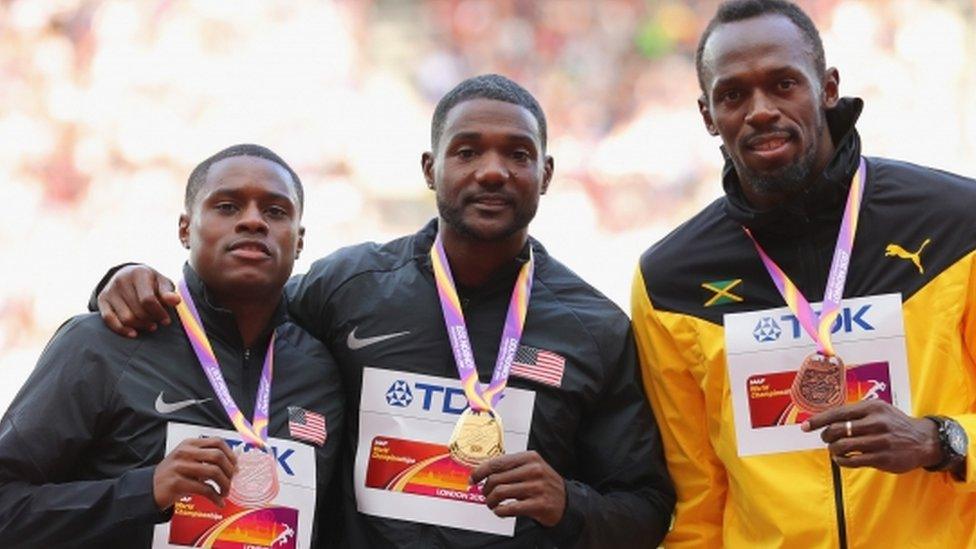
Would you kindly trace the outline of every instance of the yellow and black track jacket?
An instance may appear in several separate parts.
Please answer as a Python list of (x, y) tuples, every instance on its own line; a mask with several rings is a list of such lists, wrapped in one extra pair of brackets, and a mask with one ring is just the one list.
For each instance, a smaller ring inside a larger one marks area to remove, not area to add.
[(960, 421), (970, 436), (966, 482), (955, 481), (946, 473), (930, 473), (920, 469), (898, 475), (867, 469), (832, 468), (827, 449), (739, 458), (726, 364), (723, 314), (782, 307), (784, 303), (742, 227), (748, 226), (764, 248), (812, 302), (821, 300), (847, 194), (861, 151), (854, 124), (863, 106), (859, 99), (844, 98), (827, 116), (837, 152), (817, 182), (795, 200), (771, 211), (755, 212), (743, 197), (730, 161), (722, 178), (726, 193), (642, 255), (633, 288), (633, 320), (647, 393), (661, 428), (667, 460), (678, 494), (674, 525), (665, 542), (666, 547), (976, 547), (976, 330), (976, 181), (890, 159), (868, 158), (866, 186), (844, 298), (893, 293), (902, 297), (913, 415), (942, 414)]

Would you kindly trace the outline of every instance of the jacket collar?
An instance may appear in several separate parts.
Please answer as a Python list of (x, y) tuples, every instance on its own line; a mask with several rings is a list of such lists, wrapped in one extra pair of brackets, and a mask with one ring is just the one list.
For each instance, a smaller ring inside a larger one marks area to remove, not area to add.
[(731, 160), (723, 147), (722, 152), (726, 159), (723, 171), (723, 185), (725, 192), (725, 211), (734, 221), (755, 231), (791, 235), (802, 234), (808, 231), (811, 225), (840, 219), (847, 196), (851, 179), (858, 167), (861, 145), (855, 124), (863, 108), (863, 100), (847, 97), (841, 99), (835, 108), (828, 110), (826, 114), (828, 127), (836, 147), (835, 153), (822, 173), (810, 187), (784, 203), (768, 210), (756, 210), (747, 200), (741, 190), (739, 180)]
[[(207, 335), (211, 340), (218, 339), (243, 351), (244, 347), (233, 312), (215, 304), (206, 286), (188, 262), (183, 265), (183, 276), (200, 317)], [(287, 306), (283, 296), (278, 304), (269, 324), (258, 340), (264, 345), (274, 329), (287, 321)]]
[[(530, 245), (534, 254), (536, 276), (538, 276), (540, 267), (548, 261), (548, 253), (540, 242), (529, 236), (527, 243), (510, 264), (501, 269), (483, 286), (479, 288), (466, 288), (458, 287), (459, 294), (488, 293), (503, 289), (510, 292), (519, 270), (528, 260)], [(414, 255), (426, 271), (433, 272), (429, 254), (437, 234), (438, 226), (438, 219), (434, 218), (414, 235)]]

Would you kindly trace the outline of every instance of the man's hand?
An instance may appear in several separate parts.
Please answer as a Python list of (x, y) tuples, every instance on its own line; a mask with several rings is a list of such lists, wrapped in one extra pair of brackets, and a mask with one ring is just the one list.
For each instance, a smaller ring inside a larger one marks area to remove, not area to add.
[(943, 457), (936, 424), (930, 420), (910, 417), (895, 407), (881, 400), (870, 400), (843, 406), (825, 411), (812, 417), (800, 426), (806, 432), (826, 427), (821, 434), (822, 440), (828, 444), (828, 449), (837, 465), (851, 468), (870, 467), (893, 473), (903, 473), (920, 467), (936, 465)]
[(472, 485), (486, 479), (482, 492), (486, 497), (486, 504), (498, 517), (523, 516), (530, 517), (546, 527), (555, 526), (562, 518), (566, 504), (565, 480), (534, 451), (527, 451), (498, 457), (485, 462), (474, 470), (471, 475)]
[[(191, 494), (198, 494), (206, 497), (223, 508), (223, 498), (228, 492), (232, 478), (236, 470), (237, 459), (224, 440), (217, 438), (197, 438), (184, 440), (156, 466), (153, 477), (153, 495), (158, 508), (163, 511), (173, 505), (179, 498)], [(206, 481), (213, 481), (220, 488), (218, 492)]]
[(165, 307), (177, 305), (181, 300), (171, 281), (148, 266), (142, 265), (129, 265), (116, 272), (97, 297), (98, 309), (105, 324), (115, 333), (132, 338), (137, 337), (137, 331), (155, 331), (159, 323), (169, 326), (171, 319)]

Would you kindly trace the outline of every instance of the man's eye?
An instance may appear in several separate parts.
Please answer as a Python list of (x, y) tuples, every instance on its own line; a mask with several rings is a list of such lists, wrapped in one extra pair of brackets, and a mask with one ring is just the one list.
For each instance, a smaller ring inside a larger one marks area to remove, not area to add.
[(785, 79), (778, 82), (778, 88), (784, 91), (788, 91), (797, 85), (796, 81), (792, 79)]
[(742, 96), (740, 90), (729, 90), (721, 93), (720, 98), (723, 101), (731, 102), (738, 101)]
[(232, 203), (227, 202), (223, 202), (215, 205), (215, 209), (221, 213), (228, 214), (235, 213), (238, 209), (236, 205)]
[(512, 153), (513, 159), (520, 162), (525, 162), (530, 160), (531, 156), (528, 151), (522, 150), (517, 150)]
[(463, 159), (470, 159), (475, 157), (476, 153), (473, 149), (467, 148), (462, 148), (457, 151), (456, 155)]
[(274, 218), (282, 218), (288, 216), (288, 211), (280, 206), (270, 206), (266, 211), (268, 215)]

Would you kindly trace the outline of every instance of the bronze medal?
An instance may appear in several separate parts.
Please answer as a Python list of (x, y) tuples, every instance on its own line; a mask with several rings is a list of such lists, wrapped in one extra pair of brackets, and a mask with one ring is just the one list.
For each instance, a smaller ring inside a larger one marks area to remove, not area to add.
[(844, 362), (836, 355), (828, 357), (818, 353), (814, 353), (805, 359), (791, 386), (791, 396), (793, 401), (801, 410), (814, 414), (842, 405), (845, 401), (846, 395), (846, 374)]
[(503, 441), (504, 433), (501, 419), (497, 412), (481, 411), (474, 411), (470, 407), (461, 414), (449, 441), (449, 449), (452, 458), (459, 463), (473, 468), (494, 457), (504, 454), (504, 448)]
[(279, 489), (276, 467), (276, 460), (271, 454), (254, 449), (238, 456), (238, 472), (233, 476), (227, 498), (236, 505), (243, 507), (259, 507), (271, 502), (277, 496)]

